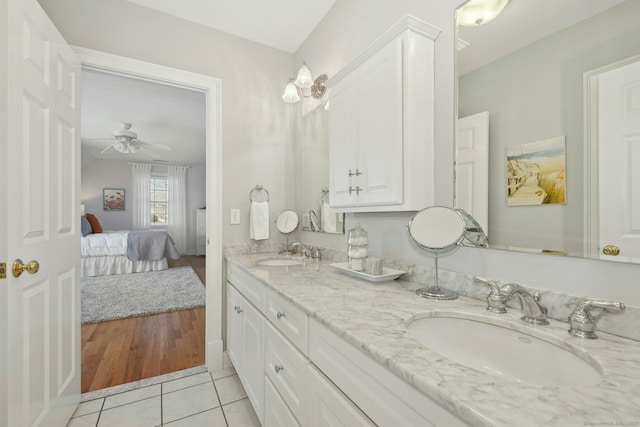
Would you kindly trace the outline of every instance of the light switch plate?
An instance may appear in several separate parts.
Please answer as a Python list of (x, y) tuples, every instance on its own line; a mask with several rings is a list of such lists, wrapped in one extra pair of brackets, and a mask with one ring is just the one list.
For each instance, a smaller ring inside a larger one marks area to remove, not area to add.
[(230, 209), (230, 224), (233, 225), (239, 225), (240, 223), (240, 209)]

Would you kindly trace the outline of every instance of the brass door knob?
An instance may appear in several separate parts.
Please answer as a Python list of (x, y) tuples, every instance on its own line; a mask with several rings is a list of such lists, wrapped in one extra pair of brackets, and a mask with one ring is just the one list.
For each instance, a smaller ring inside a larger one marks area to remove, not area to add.
[(12, 268), (12, 272), (14, 277), (19, 277), (22, 273), (22, 272), (26, 271), (30, 274), (36, 274), (39, 270), (39, 264), (37, 261), (33, 260), (24, 265), (21, 259), (16, 259), (13, 263)]
[(606, 245), (603, 249), (603, 254), (613, 256), (617, 256), (620, 252), (619, 248), (615, 245), (611, 244), (610, 245)]

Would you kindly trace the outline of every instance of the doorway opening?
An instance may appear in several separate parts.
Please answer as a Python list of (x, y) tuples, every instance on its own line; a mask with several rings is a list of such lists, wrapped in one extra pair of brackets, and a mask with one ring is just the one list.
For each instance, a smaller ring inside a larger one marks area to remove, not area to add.
[[(205, 307), (184, 309), (84, 325), (82, 329), (82, 392), (89, 391), (205, 364), (210, 371), (222, 368), (221, 293), (221, 260), (220, 221), (220, 81), (210, 77), (81, 48), (73, 48), (82, 61), (83, 75), (99, 80), (97, 94), (119, 106), (114, 114), (91, 110), (87, 116), (83, 105), (83, 139), (82, 166), (89, 168), (82, 173), (82, 200), (86, 212), (94, 211), (103, 217), (105, 228), (129, 229), (131, 211), (113, 212), (102, 210), (104, 180), (130, 179), (131, 163), (153, 164), (151, 173), (154, 186), (162, 187), (167, 178), (167, 165), (188, 166), (186, 194), (186, 238), (181, 250), (186, 255), (177, 260), (168, 260), (169, 270), (191, 269), (206, 286)], [(184, 134), (171, 137), (179, 140), (177, 146), (161, 139), (171, 133), (169, 120), (144, 116), (139, 109), (151, 111), (159, 107), (160, 94), (153, 102), (137, 99), (132, 89), (130, 97), (115, 94), (104, 82), (112, 80), (122, 89), (137, 85), (150, 91), (158, 90), (168, 96), (164, 114), (172, 115)], [(143, 144), (137, 152), (123, 160), (122, 152), (113, 145), (108, 127), (129, 122)], [(152, 228), (162, 228), (168, 213), (161, 187), (151, 195)], [(186, 161), (190, 149), (186, 142), (195, 138), (184, 121), (200, 115), (202, 135), (196, 156), (200, 161)], [(197, 108), (180, 104), (175, 98), (179, 93), (201, 101)], [(130, 172), (126, 177), (109, 177), (109, 168)], [(130, 196), (125, 190), (125, 199), (129, 202)], [(85, 137), (90, 143), (85, 151)]]

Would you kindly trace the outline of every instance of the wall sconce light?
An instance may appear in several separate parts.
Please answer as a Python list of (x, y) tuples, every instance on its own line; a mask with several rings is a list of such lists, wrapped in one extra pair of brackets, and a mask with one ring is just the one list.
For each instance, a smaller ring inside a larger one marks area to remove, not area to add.
[(470, 0), (464, 5), (457, 9), (457, 17), (459, 25), (468, 26), (478, 26), (489, 22), (499, 15), (508, 3), (510, 0)]
[(305, 98), (310, 98), (319, 99), (323, 97), (326, 91), (326, 86), (323, 85), (328, 79), (327, 75), (323, 74), (319, 76), (314, 80), (312, 79), (310, 71), (306, 64), (303, 62), (296, 79), (290, 78), (286, 86), (282, 98), (285, 102), (292, 103), (299, 101), (301, 96)]

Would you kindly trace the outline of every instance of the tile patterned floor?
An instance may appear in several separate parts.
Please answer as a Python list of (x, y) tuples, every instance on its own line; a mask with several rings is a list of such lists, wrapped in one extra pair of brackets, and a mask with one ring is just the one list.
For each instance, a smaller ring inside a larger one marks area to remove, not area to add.
[(215, 427), (251, 427), (260, 425), (243, 388), (233, 368), (227, 368), (213, 373), (204, 372), (121, 393), (82, 402), (77, 409), (67, 427), (104, 427), (111, 426), (134, 427), (155, 427), (159, 426), (180, 427), (198, 427), (202, 426)]

